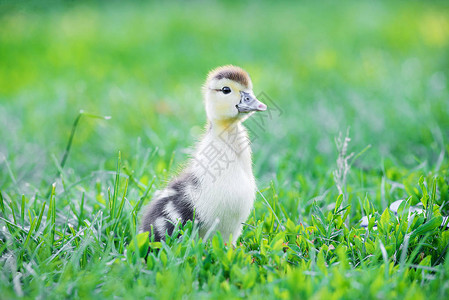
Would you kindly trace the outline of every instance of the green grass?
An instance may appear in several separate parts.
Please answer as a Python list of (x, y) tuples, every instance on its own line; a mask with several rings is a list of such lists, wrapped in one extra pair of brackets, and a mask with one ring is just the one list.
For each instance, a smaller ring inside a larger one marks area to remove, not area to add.
[[(449, 297), (449, 232), (441, 229), (442, 216), (448, 215), (449, 145), (449, 7), (446, 2), (302, 3), (188, 3), (157, 4), (145, 2), (96, 4), (88, 2), (0, 2), (0, 298), (168, 298), (346, 298), (428, 298), (443, 299)], [(233, 248), (217, 234), (209, 241), (201, 241), (191, 223), (178, 230), (184, 235), (154, 245), (146, 263), (141, 257), (149, 241), (137, 231), (141, 209), (188, 158), (188, 149), (200, 135), (205, 121), (200, 88), (209, 69), (230, 63), (242, 66), (251, 74), (256, 94), (263, 93), (283, 111), (273, 111), (262, 128), (250, 120), (247, 125), (252, 129), (254, 168), (260, 193), (237, 246)], [(386, 208), (396, 199), (409, 199), (408, 204), (425, 203), (426, 212), (410, 220), (396, 217)], [(346, 179), (334, 181), (337, 162), (354, 151)], [(334, 139), (348, 131), (351, 138), (346, 155), (338, 152)], [(80, 117), (67, 159), (62, 163), (71, 130), (80, 110), (87, 112)], [(359, 219), (368, 214), (378, 223), (378, 230), (360, 228)]]

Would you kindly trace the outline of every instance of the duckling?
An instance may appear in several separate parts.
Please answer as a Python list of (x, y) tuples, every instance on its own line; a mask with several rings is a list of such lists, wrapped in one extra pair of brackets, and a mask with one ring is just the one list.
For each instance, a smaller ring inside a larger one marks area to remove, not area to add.
[(156, 192), (143, 217), (141, 229), (154, 235), (154, 240), (159, 241), (165, 238), (165, 234), (171, 235), (177, 222), (184, 223), (189, 220), (193, 220), (199, 226), (199, 235), (204, 238), (211, 236), (215, 231), (219, 231), (227, 242), (232, 235), (232, 243), (236, 242), (241, 233), (242, 225), (250, 214), (257, 190), (252, 168), (252, 154), (247, 131), (242, 124), (254, 111), (266, 111), (267, 106), (256, 98), (254, 94), (251, 80), (247, 72), (237, 66), (227, 65), (215, 69), (210, 72), (203, 87), (204, 103), (207, 117), (206, 132), (198, 143), (194, 152), (185, 169), (160, 192)]

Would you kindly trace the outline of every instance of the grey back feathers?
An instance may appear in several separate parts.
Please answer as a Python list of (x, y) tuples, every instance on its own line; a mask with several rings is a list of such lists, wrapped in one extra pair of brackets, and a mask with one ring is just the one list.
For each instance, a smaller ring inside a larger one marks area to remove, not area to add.
[(194, 216), (194, 210), (192, 201), (189, 197), (189, 190), (199, 188), (199, 180), (193, 174), (183, 174), (172, 181), (165, 189), (160, 192), (156, 193), (154, 197), (143, 216), (142, 225), (142, 230), (154, 235), (154, 240), (159, 241), (165, 238), (165, 233), (171, 235), (177, 222), (184, 224), (189, 220), (193, 220), (194, 217), (197, 222), (199, 220), (198, 216)]

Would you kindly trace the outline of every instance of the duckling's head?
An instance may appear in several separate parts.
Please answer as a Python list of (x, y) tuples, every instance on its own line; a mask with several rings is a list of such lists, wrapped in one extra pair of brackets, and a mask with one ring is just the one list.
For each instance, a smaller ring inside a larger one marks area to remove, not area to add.
[(252, 82), (247, 72), (237, 66), (227, 65), (215, 69), (210, 72), (203, 87), (206, 111), (208, 118), (212, 123), (219, 122), (230, 122), (244, 119), (248, 113), (256, 111), (265, 111), (267, 106), (258, 100), (254, 95), (252, 88)]

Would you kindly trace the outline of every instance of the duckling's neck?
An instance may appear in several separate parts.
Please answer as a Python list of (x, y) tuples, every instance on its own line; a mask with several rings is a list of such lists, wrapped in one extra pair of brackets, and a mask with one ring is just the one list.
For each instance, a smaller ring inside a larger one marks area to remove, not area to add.
[(251, 152), (249, 139), (248, 134), (246, 129), (243, 125), (241, 119), (226, 119), (228, 120), (212, 121), (208, 120), (208, 128), (206, 141), (208, 138), (212, 141), (217, 141), (223, 145), (227, 145), (226, 148), (230, 149), (234, 152), (239, 156), (241, 155), (248, 156), (248, 160), (250, 161)]
[(235, 118), (232, 118), (228, 119), (212, 120), (208, 120), (208, 133), (213, 134), (211, 135), (219, 136), (227, 132), (232, 132), (240, 128), (241, 127), (241, 122), (239, 119)]

